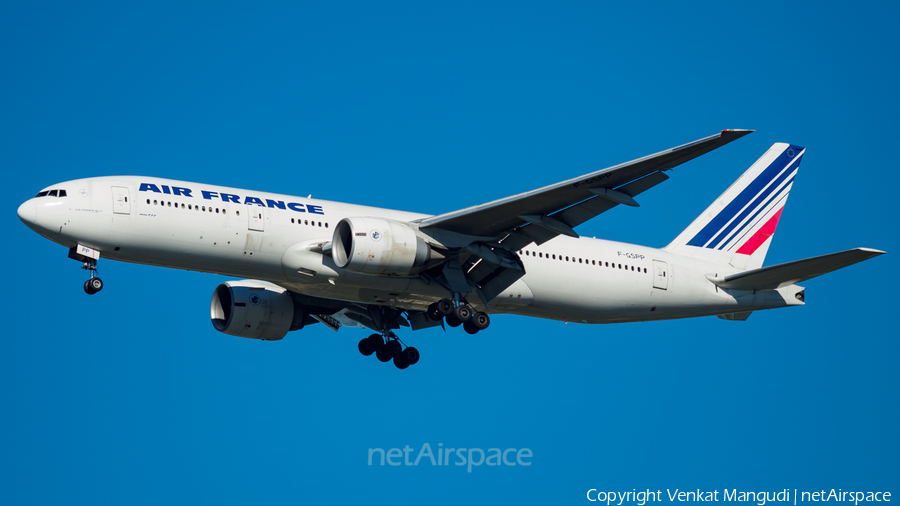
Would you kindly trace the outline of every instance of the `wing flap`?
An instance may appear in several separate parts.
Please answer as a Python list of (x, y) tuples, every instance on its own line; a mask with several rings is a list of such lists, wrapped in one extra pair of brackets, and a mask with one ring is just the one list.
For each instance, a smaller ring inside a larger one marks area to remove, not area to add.
[(723, 278), (707, 277), (711, 282), (722, 288), (744, 290), (754, 290), (775, 289), (780, 287), (798, 283), (854, 264), (885, 253), (885, 252), (868, 248), (856, 248), (850, 250), (799, 260), (729, 275)]

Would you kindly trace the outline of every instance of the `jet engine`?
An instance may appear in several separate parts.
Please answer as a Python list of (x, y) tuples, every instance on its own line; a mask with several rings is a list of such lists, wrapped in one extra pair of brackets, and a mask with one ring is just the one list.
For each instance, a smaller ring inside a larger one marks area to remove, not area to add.
[(212, 298), (210, 310), (211, 321), (216, 330), (234, 336), (265, 340), (281, 340), (290, 330), (298, 330), (302, 328), (306, 314), (302, 307), (295, 302), (287, 290), (271, 283), (255, 280), (242, 280), (222, 283), (215, 290)]
[(332, 259), (338, 267), (364, 274), (405, 276), (409, 274), (413, 268), (423, 265), (435, 255), (430, 246), (407, 225), (399, 222), (373, 217), (352, 217), (341, 220), (335, 227), (332, 243)]

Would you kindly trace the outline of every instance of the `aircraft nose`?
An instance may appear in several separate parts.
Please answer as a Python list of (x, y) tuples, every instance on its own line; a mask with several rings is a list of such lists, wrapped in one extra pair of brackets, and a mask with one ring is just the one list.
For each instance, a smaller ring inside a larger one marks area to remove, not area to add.
[(29, 199), (20, 205), (17, 212), (20, 220), (28, 226), (35, 225), (37, 207), (34, 199)]

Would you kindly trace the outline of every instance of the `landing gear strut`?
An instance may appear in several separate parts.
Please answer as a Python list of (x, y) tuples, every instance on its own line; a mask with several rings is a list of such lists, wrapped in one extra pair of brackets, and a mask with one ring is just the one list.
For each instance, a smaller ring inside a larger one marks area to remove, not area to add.
[(427, 310), (427, 314), (432, 320), (437, 321), (444, 319), (449, 326), (456, 327), (463, 325), (464, 330), (471, 335), (487, 328), (490, 323), (490, 318), (486, 313), (480, 312), (476, 312), (471, 306), (464, 302), (461, 303), (458, 299), (458, 295), (455, 296), (456, 301), (446, 298), (430, 305)]

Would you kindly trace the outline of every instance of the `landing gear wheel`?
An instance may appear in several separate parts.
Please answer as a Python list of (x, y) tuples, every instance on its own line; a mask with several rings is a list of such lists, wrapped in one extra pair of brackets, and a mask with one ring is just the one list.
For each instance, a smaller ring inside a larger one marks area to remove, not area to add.
[(429, 305), (427, 310), (427, 314), (432, 321), (438, 321), (442, 319), (442, 315), (438, 309), (438, 303), (434, 303)]
[(101, 279), (97, 277), (95, 277), (86, 281), (84, 285), (84, 289), (86, 293), (92, 295), (100, 291), (103, 287), (103, 283)]
[(369, 356), (375, 352), (375, 350), (369, 338), (365, 338), (360, 340), (358, 344), (358, 349), (363, 356)]
[(449, 299), (445, 298), (440, 300), (437, 304), (437, 308), (440, 315), (446, 317), (453, 315), (454, 309), (454, 303)]
[(408, 347), (401, 353), (404, 358), (410, 365), (414, 365), (419, 361), (420, 355), (418, 351), (415, 347)]
[(391, 360), (392, 356), (385, 350), (376, 350), (375, 354), (377, 359), (382, 362), (387, 362)]
[(462, 304), (455, 308), (453, 314), (456, 318), (462, 322), (467, 322), (472, 316), (474, 312), (470, 305)]
[(400, 342), (396, 340), (389, 340), (385, 346), (385, 352), (391, 356), (391, 357), (395, 357), (399, 355), (402, 349)]
[(393, 357), (393, 362), (395, 366), (399, 369), (406, 369), (410, 364), (404, 355), (401, 353)]
[(463, 323), (463, 327), (465, 331), (469, 334), (475, 334), (480, 331), (479, 330), (474, 324), (471, 320)]
[(472, 317), (470, 321), (473, 325), (473, 326), (479, 330), (483, 330), (487, 328), (490, 324), (490, 320), (489, 316), (485, 313), (481, 312), (476, 312)]
[(447, 324), (452, 327), (457, 327), (463, 323), (462, 321), (458, 319), (455, 315), (452, 314), (448, 316), (447, 315), (446, 320)]
[(374, 351), (378, 351), (380, 349), (384, 346), (384, 342), (383, 337), (379, 334), (371, 334), (366, 340), (368, 341), (370, 349)]

